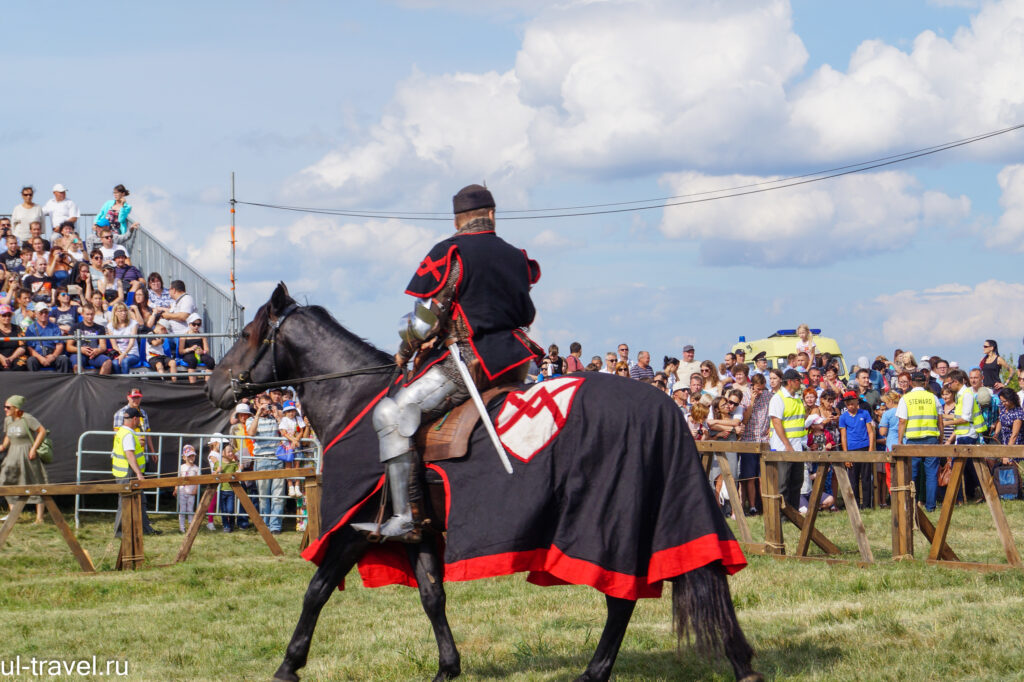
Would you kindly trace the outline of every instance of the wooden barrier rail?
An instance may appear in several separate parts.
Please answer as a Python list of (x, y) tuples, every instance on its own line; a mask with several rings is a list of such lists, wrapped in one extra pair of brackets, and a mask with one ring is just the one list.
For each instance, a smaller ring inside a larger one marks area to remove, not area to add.
[[(914, 528), (919, 528), (929, 544), (928, 563), (954, 567), (988, 570), (1024, 567), (989, 469), (982, 458), (1024, 458), (1024, 446), (972, 445), (897, 445), (892, 452), (875, 451), (829, 452), (805, 451), (771, 451), (766, 443), (718, 441), (698, 441), (697, 448), (703, 459), (705, 472), (710, 472), (712, 456), (717, 458), (736, 517), (741, 544), (745, 552), (771, 555), (781, 558), (808, 559), (809, 544), (814, 543), (827, 555), (826, 561), (838, 561), (839, 548), (815, 528), (828, 467), (832, 468), (839, 490), (843, 497), (860, 556), (859, 565), (873, 564), (874, 558), (846, 468), (845, 462), (888, 463), (891, 467), (892, 556), (896, 561), (914, 558)], [(946, 543), (958, 488), (968, 461), (974, 466), (1008, 563), (1004, 564), (964, 562)], [(765, 543), (754, 543), (746, 519), (739, 508), (737, 486), (725, 456), (727, 452), (760, 454), (761, 464), (761, 490)], [(937, 525), (933, 525), (916, 499), (911, 476), (911, 460), (917, 457), (953, 457), (952, 473)], [(779, 489), (778, 465), (784, 462), (822, 464), (813, 484), (806, 515), (784, 504)], [(782, 531), (783, 515), (801, 531), (794, 554), (787, 554)]]
[(284, 554), (273, 535), (266, 526), (242, 484), (248, 481), (303, 478), (308, 512), (306, 529), (302, 541), (303, 547), (320, 535), (320, 480), (314, 468), (297, 468), (220, 474), (207, 474), (189, 477), (169, 477), (142, 479), (125, 479), (124, 482), (11, 486), (0, 486), (0, 495), (15, 498), (6, 521), (0, 528), (0, 549), (4, 545), (29, 497), (40, 496), (55, 524), (83, 571), (93, 573), (96, 569), (88, 553), (80, 544), (57, 506), (54, 497), (60, 495), (119, 494), (121, 498), (122, 520), (121, 544), (116, 565), (117, 570), (138, 568), (144, 561), (142, 517), (142, 491), (184, 485), (207, 485), (200, 500), (174, 563), (185, 561), (198, 534), (211, 501), (220, 484), (229, 484), (257, 531), (276, 557)]

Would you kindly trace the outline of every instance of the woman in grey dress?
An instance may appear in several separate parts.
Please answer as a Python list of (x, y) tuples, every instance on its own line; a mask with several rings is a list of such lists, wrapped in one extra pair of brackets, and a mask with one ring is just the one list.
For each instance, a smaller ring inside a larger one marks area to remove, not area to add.
[[(0, 469), (0, 485), (24, 485), (47, 484), (48, 480), (44, 466), (37, 454), (37, 449), (46, 437), (46, 429), (33, 416), (23, 411), (25, 400), (23, 396), (13, 394), (5, 402), (4, 438), (0, 446), (0, 452), (6, 451), (6, 456)], [(36, 505), (36, 524), (42, 523), (44, 506), (39, 495), (28, 498), (28, 503)], [(7, 497), (8, 504), (12, 504), (16, 498)]]

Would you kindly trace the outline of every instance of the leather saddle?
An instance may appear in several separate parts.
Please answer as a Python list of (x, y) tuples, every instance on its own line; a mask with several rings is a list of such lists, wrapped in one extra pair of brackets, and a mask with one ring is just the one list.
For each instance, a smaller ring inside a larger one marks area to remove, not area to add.
[[(470, 436), (480, 419), (479, 412), (470, 399), (438, 419), (420, 427), (414, 437), (414, 442), (423, 462), (434, 462), (463, 457), (467, 453)], [(446, 531), (446, 494), (441, 476), (431, 469), (425, 469), (424, 473), (427, 485), (427, 491), (433, 511), (432, 524), (435, 530), (441, 532)], [(482, 400), (486, 406), (495, 398), (518, 389), (518, 385), (510, 384), (489, 389), (481, 394)]]
[[(414, 437), (416, 448), (421, 455), (423, 462), (434, 462), (463, 457), (468, 449), (469, 438), (480, 419), (479, 412), (471, 400), (467, 400), (433, 422), (421, 426)], [(518, 389), (518, 385), (510, 384), (489, 389), (481, 394), (482, 401), (487, 406), (494, 398)]]

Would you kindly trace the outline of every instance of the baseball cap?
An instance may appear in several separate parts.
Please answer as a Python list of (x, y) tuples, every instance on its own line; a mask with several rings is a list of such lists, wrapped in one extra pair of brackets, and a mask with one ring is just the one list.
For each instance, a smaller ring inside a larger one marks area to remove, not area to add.
[(105, 261), (102, 265), (102, 269), (116, 269), (116, 265), (113, 262), (109, 261)]
[(0, 304), (0, 315), (12, 314), (13, 312), (10, 306), (5, 304)]
[(815, 425), (824, 423), (824, 419), (820, 415), (812, 414), (805, 421), (805, 427), (810, 427)]
[(682, 382), (678, 382), (674, 385), (672, 393), (674, 393), (678, 391), (682, 391), (689, 390), (689, 387)]
[(284, 401), (282, 409), (284, 411), (294, 410), (298, 411), (296, 405), (294, 401)]
[(140, 389), (136, 388), (132, 388), (128, 394), (128, 398), (140, 397), (144, 396)]
[(695, 350), (694, 346), (690, 344), (684, 345), (683, 352), (694, 352)]
[(234, 409), (235, 414), (252, 414), (250, 406), (246, 403), (241, 403), (236, 406), (235, 411)]
[(746, 352), (743, 348), (739, 348), (734, 351), (735, 356), (736, 355), (743, 355), (745, 358)]
[(66, 188), (63, 184), (59, 183), (58, 183), (53, 186), (52, 191), (53, 192), (67, 192)]
[(843, 399), (844, 401), (852, 399), (858, 399), (858, 394), (854, 391), (850, 390), (843, 393)]
[(124, 419), (136, 418), (141, 416), (141, 412), (137, 408), (133, 407), (130, 407), (124, 411)]
[(189, 444), (185, 444), (182, 449), (182, 457), (192, 456), (192, 457), (196, 456), (196, 452), (194, 447)]
[(793, 380), (802, 381), (802, 375), (797, 371), (793, 369), (787, 369), (783, 374), (783, 380), (786, 381)]
[(223, 444), (228, 442), (226, 438), (224, 438), (222, 434), (218, 432), (213, 434), (211, 438), (209, 439), (208, 443), (212, 444), (215, 443), (219, 443)]
[(190, 324), (195, 321), (202, 321), (202, 317), (197, 313), (193, 312), (188, 317), (186, 322)]
[(37, 302), (33, 307), (33, 311), (40, 312), (44, 311), (49, 312), (50, 308), (45, 302)]
[(917, 381), (922, 382), (926, 381), (926, 376), (924, 372), (920, 371), (914, 371), (911, 375), (911, 381)]

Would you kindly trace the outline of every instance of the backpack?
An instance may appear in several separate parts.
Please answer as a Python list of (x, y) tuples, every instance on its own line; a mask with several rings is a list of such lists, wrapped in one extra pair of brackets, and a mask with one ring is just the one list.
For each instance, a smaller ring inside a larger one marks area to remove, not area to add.
[(1021, 480), (1019, 471), (1016, 464), (997, 465), (993, 471), (993, 477), (997, 492), (1002, 499), (1016, 499), (1019, 497), (1021, 488)]

